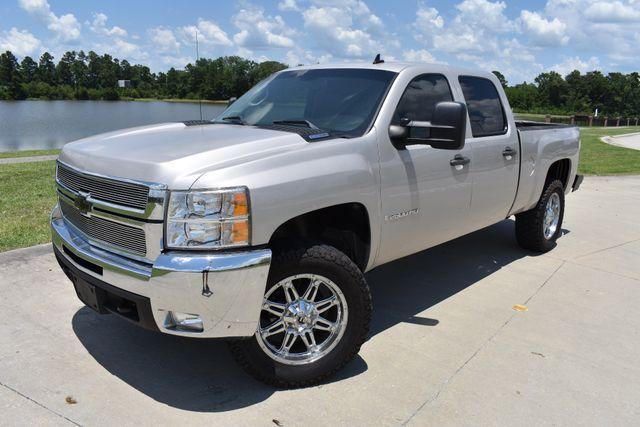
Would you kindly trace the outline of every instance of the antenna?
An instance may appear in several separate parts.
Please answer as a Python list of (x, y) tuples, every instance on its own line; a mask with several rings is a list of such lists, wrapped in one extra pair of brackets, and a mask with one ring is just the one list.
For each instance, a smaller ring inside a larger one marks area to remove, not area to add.
[[(197, 63), (199, 59), (199, 52), (198, 35), (198, 31), (196, 27), (195, 31), (196, 51), (196, 62), (195, 66), (197, 67)], [(201, 90), (199, 87), (198, 94), (198, 100), (199, 106), (200, 120), (203, 120), (202, 105), (201, 94)]]

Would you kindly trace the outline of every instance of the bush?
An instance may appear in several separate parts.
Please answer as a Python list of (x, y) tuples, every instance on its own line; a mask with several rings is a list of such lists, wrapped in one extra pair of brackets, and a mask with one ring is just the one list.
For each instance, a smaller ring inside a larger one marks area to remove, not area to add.
[(116, 89), (114, 88), (108, 88), (103, 90), (102, 99), (109, 101), (113, 101), (121, 99)]

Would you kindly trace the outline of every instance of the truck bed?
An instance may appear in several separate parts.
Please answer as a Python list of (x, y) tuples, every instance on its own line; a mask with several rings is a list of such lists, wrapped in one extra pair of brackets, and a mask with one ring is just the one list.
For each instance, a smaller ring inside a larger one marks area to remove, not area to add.
[(547, 170), (553, 162), (559, 159), (570, 159), (570, 170), (568, 179), (572, 180), (576, 172), (580, 144), (579, 139), (579, 131), (577, 127), (572, 125), (551, 123), (544, 123), (529, 121), (515, 121), (519, 140), (520, 162), (520, 173), (517, 193), (511, 213), (516, 213), (530, 209), (537, 203), (543, 188)]

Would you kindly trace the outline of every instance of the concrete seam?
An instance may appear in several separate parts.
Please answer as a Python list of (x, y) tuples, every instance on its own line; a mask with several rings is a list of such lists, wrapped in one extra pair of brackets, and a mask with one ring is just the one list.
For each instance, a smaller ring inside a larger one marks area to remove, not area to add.
[(65, 420), (76, 426), (82, 426), (70, 419), (63, 415), (51, 409), (37, 401), (27, 396), (13, 388), (1, 382), (0, 381), (0, 385), (20, 396), (35, 404)]
[[(438, 399), (441, 394), (456, 376), (493, 340), (510, 322), (518, 313), (514, 313), (486, 340), (477, 348), (475, 352), (460, 365), (453, 374), (450, 375), (441, 385), (434, 395), (421, 404), (401, 425), (405, 426), (424, 408)], [(531, 299), (537, 295), (540, 291), (560, 269), (567, 263), (564, 260), (549, 276), (535, 291), (525, 302), (526, 305)]]
[(640, 241), (640, 238), (638, 238), (609, 247), (608, 247), (601, 249), (585, 254), (579, 256), (575, 258), (574, 259), (574, 260), (578, 260), (578, 259), (596, 254), (607, 250), (617, 248), (632, 243), (639, 241)]
[(594, 270), (601, 272), (615, 275), (619, 277), (636, 281), (640, 281), (640, 279), (635, 277), (629, 276), (616, 272), (588, 265), (573, 261), (570, 260), (567, 262), (573, 265), (582, 267)]

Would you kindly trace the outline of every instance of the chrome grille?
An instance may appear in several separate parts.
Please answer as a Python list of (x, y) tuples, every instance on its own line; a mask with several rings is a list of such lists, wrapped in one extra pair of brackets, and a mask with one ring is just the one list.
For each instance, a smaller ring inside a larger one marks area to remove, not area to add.
[(149, 193), (149, 188), (143, 185), (115, 180), (81, 173), (58, 163), (57, 172), (57, 177), (58, 181), (68, 188), (76, 192), (80, 191), (89, 193), (93, 199), (137, 209), (145, 210), (147, 206)]
[(141, 229), (94, 216), (90, 217), (86, 217), (79, 212), (76, 208), (61, 200), (60, 205), (64, 219), (91, 239), (106, 243), (110, 245), (130, 251), (142, 256), (146, 256), (146, 241), (145, 232)]

